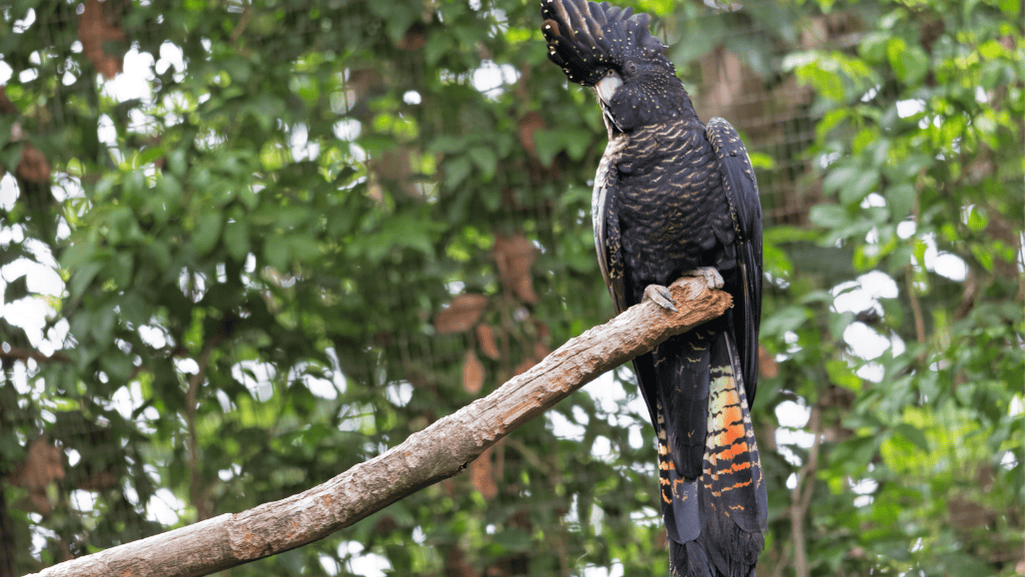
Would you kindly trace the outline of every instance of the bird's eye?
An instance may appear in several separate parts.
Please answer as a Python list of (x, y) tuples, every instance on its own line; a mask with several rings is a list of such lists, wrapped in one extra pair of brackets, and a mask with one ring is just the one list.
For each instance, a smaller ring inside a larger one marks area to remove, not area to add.
[(634, 62), (628, 62), (624, 67), (626, 73), (631, 74), (635, 73), (637, 69), (637, 64)]

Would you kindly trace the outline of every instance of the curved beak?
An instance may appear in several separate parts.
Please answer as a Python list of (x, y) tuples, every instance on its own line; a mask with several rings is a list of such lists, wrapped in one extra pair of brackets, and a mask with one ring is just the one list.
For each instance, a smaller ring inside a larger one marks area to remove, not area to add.
[(603, 113), (603, 117), (610, 137), (616, 132), (622, 132), (622, 129), (617, 124), (610, 111), (610, 106), (611, 100), (618, 89), (623, 83), (618, 74), (613, 73), (606, 76), (594, 85), (599, 103)]

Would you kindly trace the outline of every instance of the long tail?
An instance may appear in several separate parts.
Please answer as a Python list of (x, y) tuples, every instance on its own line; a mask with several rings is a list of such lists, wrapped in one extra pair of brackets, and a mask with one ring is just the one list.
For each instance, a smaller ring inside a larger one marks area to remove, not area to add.
[[(764, 546), (763, 532), (766, 528), (767, 497), (747, 399), (741, 376), (741, 363), (731, 332), (720, 330), (692, 331), (693, 336), (660, 348), (655, 354), (659, 386), (656, 421), (659, 437), (659, 464), (663, 514), (670, 539), (671, 574), (675, 577), (753, 577), (757, 558)], [(696, 448), (701, 455), (699, 472), (693, 465)]]

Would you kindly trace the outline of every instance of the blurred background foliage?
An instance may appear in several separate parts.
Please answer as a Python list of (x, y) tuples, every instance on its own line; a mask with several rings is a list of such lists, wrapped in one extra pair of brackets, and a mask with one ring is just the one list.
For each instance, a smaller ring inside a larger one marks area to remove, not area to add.
[[(590, 224), (590, 183), (606, 139), (594, 99), (546, 61), (536, 2), (497, 0), (87, 2), (18, 0), (0, 6), (0, 287), (3, 295), (0, 323), (0, 576), (16, 575), (226, 512), (235, 512), (306, 489), (376, 454), (498, 385), (613, 312), (595, 262)], [(758, 575), (1012, 575), (1025, 573), (1023, 441), (1023, 8), (1019, 0), (787, 1), (712, 2), (648, 0), (633, 5), (650, 13), (702, 117), (724, 116), (742, 131), (759, 175), (766, 224), (762, 380), (754, 412), (769, 489), (770, 531)], [(664, 536), (655, 506), (654, 443), (628, 369), (588, 386), (487, 452), (464, 474), (430, 487), (318, 543), (225, 572), (234, 575), (665, 576)]]

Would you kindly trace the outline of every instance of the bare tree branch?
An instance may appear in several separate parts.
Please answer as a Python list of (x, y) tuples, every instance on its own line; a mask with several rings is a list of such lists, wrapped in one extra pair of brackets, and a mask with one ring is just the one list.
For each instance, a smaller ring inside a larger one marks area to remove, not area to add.
[[(225, 514), (178, 529), (55, 565), (35, 575), (40, 577), (114, 575), (181, 577), (205, 575), (302, 546), (342, 529), (408, 495), (460, 472), (487, 448), (601, 374), (649, 350), (666, 339), (722, 315), (732, 304), (729, 294), (705, 289), (702, 280), (685, 277), (670, 287), (681, 312), (673, 314), (648, 301), (636, 305), (605, 324), (593, 328), (564, 344), (528, 371), (511, 379), (489, 395), (438, 421), (379, 456), (358, 465), (324, 483), (296, 495), (236, 514)], [(689, 294), (699, 295), (688, 301)]]
[(790, 507), (792, 540), (794, 544), (794, 568), (796, 577), (808, 577), (810, 572), (804, 532), (804, 523), (814, 488), (815, 484), (815, 477), (818, 465), (819, 445), (822, 434), (821, 414), (822, 410), (819, 406), (812, 406), (810, 413), (810, 429), (814, 436), (813, 444), (809, 452), (808, 460), (798, 473), (797, 482), (791, 493), (792, 502)]
[(12, 359), (26, 361), (30, 358), (41, 364), (51, 362), (71, 363), (71, 359), (62, 352), (56, 351), (49, 355), (47, 355), (33, 349), (20, 347), (9, 347), (9, 350), (5, 351), (0, 347), (0, 358)]

